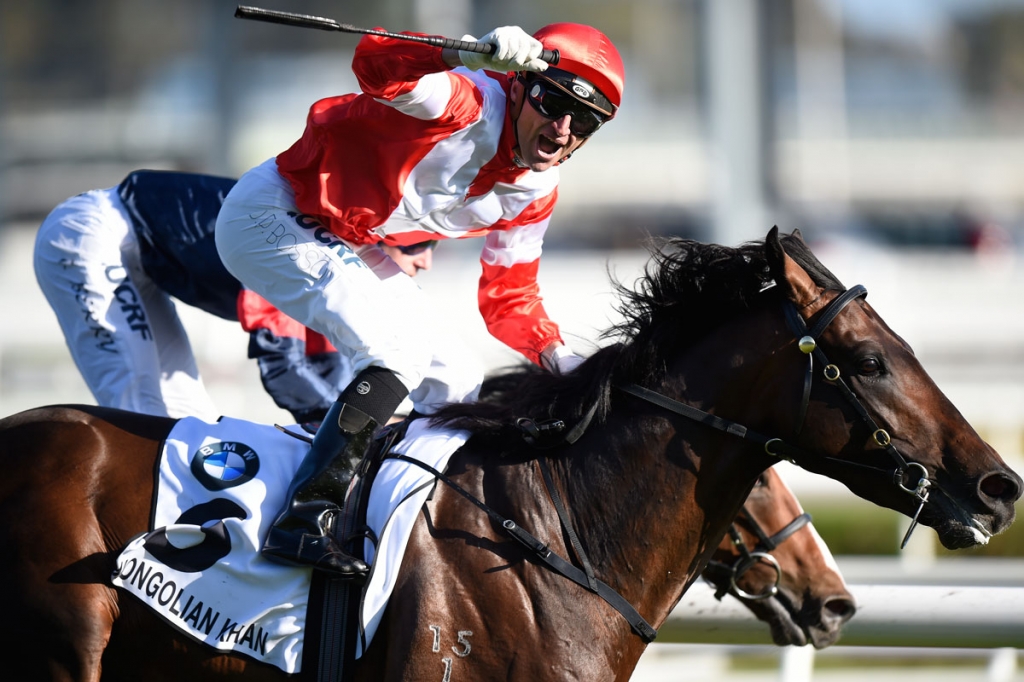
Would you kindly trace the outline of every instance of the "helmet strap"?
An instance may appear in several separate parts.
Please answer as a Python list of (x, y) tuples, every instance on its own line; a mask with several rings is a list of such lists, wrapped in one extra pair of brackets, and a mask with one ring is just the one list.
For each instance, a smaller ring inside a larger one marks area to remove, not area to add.
[(521, 157), (518, 130), (518, 121), (525, 103), (525, 82), (522, 78), (521, 73), (510, 74), (511, 87), (514, 88), (516, 83), (520, 83), (522, 90), (517, 102), (511, 96), (511, 88), (510, 91), (509, 104), (510, 118), (513, 128), (515, 143), (513, 150), (513, 159), (517, 167), (523, 168), (527, 167)]

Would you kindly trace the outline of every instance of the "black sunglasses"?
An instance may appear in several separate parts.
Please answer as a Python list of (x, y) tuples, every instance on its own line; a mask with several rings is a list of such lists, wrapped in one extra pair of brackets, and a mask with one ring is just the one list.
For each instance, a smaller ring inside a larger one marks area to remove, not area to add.
[(438, 243), (438, 240), (431, 240), (405, 246), (399, 245), (397, 247), (402, 254), (413, 256), (421, 254), (428, 250), (434, 249)]
[(527, 98), (533, 108), (544, 117), (554, 120), (559, 119), (568, 114), (571, 117), (569, 127), (572, 134), (578, 137), (590, 137), (607, 119), (592, 107), (561, 89), (555, 84), (540, 77), (535, 77), (525, 82)]

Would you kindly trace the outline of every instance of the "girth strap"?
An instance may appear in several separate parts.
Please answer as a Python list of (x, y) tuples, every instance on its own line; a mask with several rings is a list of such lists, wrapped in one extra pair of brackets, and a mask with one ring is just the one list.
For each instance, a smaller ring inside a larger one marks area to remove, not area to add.
[(655, 640), (657, 632), (639, 613), (634, 607), (612, 588), (597, 578), (593, 578), (594, 588), (590, 584), (591, 577), (569, 562), (556, 554), (547, 546), (511, 520), (503, 517), (444, 474), (428, 464), (402, 454), (389, 453), (386, 457), (403, 461), (420, 467), (483, 511), (511, 537), (528, 549), (535, 557), (556, 572), (583, 587), (594, 592), (620, 613), (627, 621), (635, 633), (647, 644)]

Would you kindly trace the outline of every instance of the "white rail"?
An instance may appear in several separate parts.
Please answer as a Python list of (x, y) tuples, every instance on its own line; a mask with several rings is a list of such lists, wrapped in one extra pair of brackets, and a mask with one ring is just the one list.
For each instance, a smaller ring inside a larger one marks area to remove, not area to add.
[[(841, 644), (857, 646), (994, 648), (1006, 647), (1024, 648), (1024, 587), (968, 586), (852, 585), (850, 589), (858, 604), (858, 612), (844, 627)], [(771, 644), (768, 629), (735, 599), (715, 600), (711, 589), (702, 583), (690, 588), (659, 633), (657, 642), (740, 644)]]
[[(691, 679), (695, 665), (707, 668), (699, 679), (794, 682), (845, 679), (841, 670), (830, 668), (815, 671), (815, 662), (820, 658), (888, 661), (889, 668), (879, 668), (876, 662), (865, 669), (879, 682), (929, 680), (936, 682), (935, 674), (949, 674), (942, 680), (975, 680), (987, 682), (1018, 682), (1018, 658), (1024, 647), (1024, 590), (1020, 560), (943, 559), (914, 577), (900, 570), (898, 560), (868, 559), (851, 562), (848, 557), (842, 570), (854, 581), (849, 588), (858, 603), (858, 613), (847, 623), (838, 644), (820, 653), (811, 647), (777, 647), (772, 644), (768, 629), (733, 597), (715, 601), (712, 590), (703, 583), (693, 585), (661, 629), (656, 643), (645, 656), (634, 680), (664, 682)], [(728, 673), (728, 659), (746, 654), (778, 656), (777, 672), (743, 677)], [(978, 660), (979, 667), (970, 673), (967, 669), (944, 669), (943, 659)], [(930, 667), (904, 667), (892, 662), (902, 660), (931, 661)], [(847, 674), (857, 674), (860, 663), (844, 669)], [(872, 584), (857, 584), (857, 580), (872, 579)], [(975, 584), (935, 584), (941, 581)], [(688, 670), (686, 676), (678, 676), (680, 669)]]

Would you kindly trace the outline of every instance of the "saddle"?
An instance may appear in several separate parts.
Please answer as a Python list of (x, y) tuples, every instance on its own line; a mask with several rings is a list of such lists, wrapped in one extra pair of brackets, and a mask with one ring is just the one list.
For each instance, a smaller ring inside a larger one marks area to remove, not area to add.
[[(411, 460), (443, 472), (451, 455), (468, 440), (468, 432), (432, 428), (424, 418), (383, 428), (354, 474), (343, 509), (333, 531), (354, 555), (371, 560), (366, 585), (342, 591), (320, 572), (268, 562), (259, 552), (267, 527), (285, 501), (287, 487), (308, 451), (308, 436), (299, 426), (277, 427), (224, 417), (212, 424), (192, 417), (179, 420), (165, 439), (159, 461), (150, 528), (129, 541), (118, 556), (111, 583), (143, 603), (179, 631), (218, 650), (244, 655), (306, 679), (339, 680), (344, 657), (360, 657), (373, 639), (399, 575), (406, 544), (436, 478)], [(340, 623), (346, 625), (345, 645), (339, 633)]]

